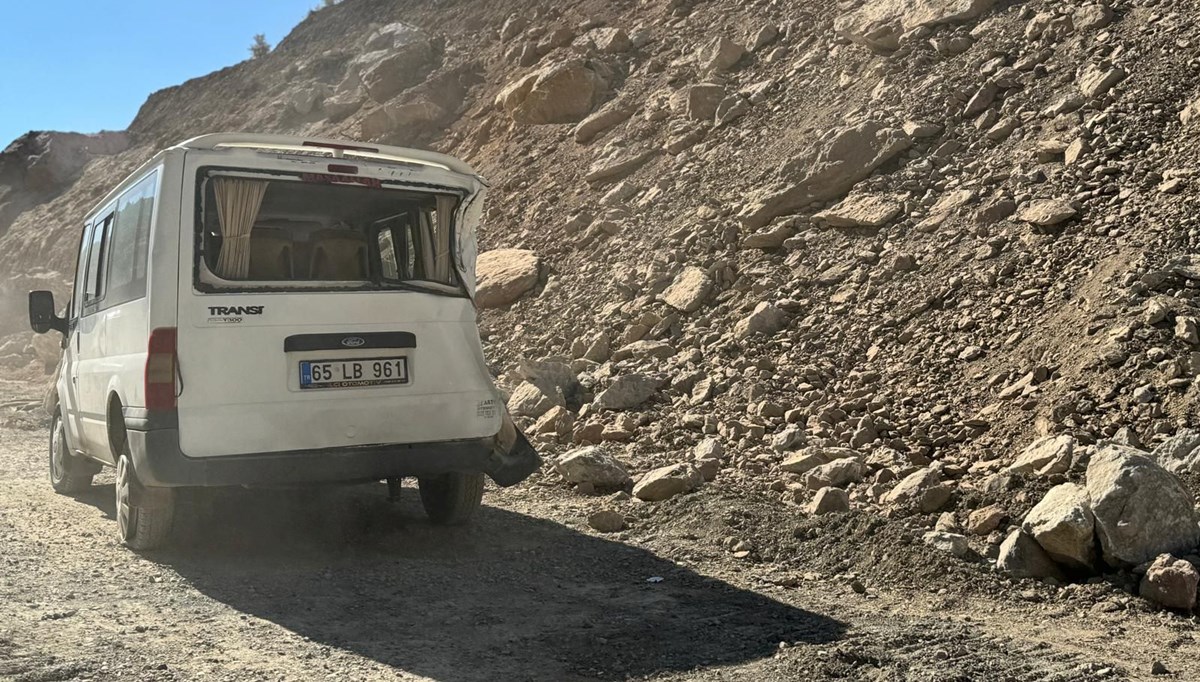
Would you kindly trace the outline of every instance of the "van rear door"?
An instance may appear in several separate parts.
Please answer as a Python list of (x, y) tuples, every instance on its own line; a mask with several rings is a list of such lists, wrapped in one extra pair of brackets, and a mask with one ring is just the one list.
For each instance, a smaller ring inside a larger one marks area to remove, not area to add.
[(410, 165), (367, 167), (329, 164), (324, 161), (238, 151), (187, 152), (185, 181), (193, 179), (194, 202), (183, 201), (181, 230), (195, 239), (181, 239), (177, 349), (180, 380), (178, 403), (181, 450), (190, 457), (217, 457), (397, 443), (417, 443), (488, 437), (500, 430), (499, 404), (480, 348), (475, 311), (455, 261), (454, 235), (478, 186), (473, 178), (449, 171)]

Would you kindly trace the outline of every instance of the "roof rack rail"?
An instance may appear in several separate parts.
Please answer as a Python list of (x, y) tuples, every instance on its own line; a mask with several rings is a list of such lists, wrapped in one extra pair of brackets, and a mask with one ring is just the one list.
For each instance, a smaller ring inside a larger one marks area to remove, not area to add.
[(387, 162), (416, 164), (441, 168), (459, 173), (479, 177), (471, 166), (456, 158), (435, 152), (386, 145), (320, 138), (291, 136), (270, 134), (232, 133), (214, 133), (195, 137), (180, 143), (176, 147), (201, 150), (215, 150), (225, 148), (241, 148), (283, 152), (326, 153), (333, 158), (357, 158)]

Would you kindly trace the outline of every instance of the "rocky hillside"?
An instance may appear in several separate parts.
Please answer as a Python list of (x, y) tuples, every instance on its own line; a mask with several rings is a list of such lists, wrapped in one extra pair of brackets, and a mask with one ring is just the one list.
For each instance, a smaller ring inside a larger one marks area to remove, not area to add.
[[(11, 297), (37, 278), (65, 291), (80, 218), (108, 187), (160, 147), (205, 131), (240, 130), (324, 135), (430, 147), (466, 158), (494, 186), (483, 234), (484, 330), (494, 369), (515, 413), (552, 460), (578, 446), (603, 444), (545, 475), (589, 491), (625, 486), (631, 468), (646, 500), (669, 497), (712, 479), (742, 497), (823, 511), (852, 507), (929, 526), (936, 520), (951, 536), (971, 523), (973, 551), (996, 557), (1007, 534), (1053, 483), (1085, 485), (1056, 495), (1088, 508), (1109, 498), (1087, 466), (1095, 444), (1112, 440), (1150, 448), (1178, 433), (1196, 411), (1200, 365), (1198, 222), (1193, 208), (1198, 163), (1200, 7), (1193, 2), (930, 0), (771, 1), (685, 0), (484, 3), (347, 0), (314, 13), (270, 54), (152, 95), (124, 135), (73, 153), (47, 185), (36, 180), (41, 137), (20, 142), (0, 156), (0, 271)], [(0, 366), (40, 375), (53, 359), (37, 354), (16, 313), (0, 316)], [(1162, 550), (1187, 550), (1196, 538), (1165, 533)], [(1144, 464), (1100, 450), (1112, 471)], [(765, 539), (731, 551), (768, 555)], [(1037, 441), (1032, 463), (1013, 464), (1027, 444)], [(80, 142), (57, 134), (48, 148)], [(1106, 537), (1090, 525), (1078, 537)]]

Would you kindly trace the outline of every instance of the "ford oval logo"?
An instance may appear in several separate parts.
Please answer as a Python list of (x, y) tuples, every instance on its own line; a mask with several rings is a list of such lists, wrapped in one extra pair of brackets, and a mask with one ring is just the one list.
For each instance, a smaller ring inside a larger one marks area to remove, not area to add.
[(362, 346), (366, 343), (364, 339), (360, 337), (346, 337), (341, 341), (342, 345), (348, 347), (353, 348)]

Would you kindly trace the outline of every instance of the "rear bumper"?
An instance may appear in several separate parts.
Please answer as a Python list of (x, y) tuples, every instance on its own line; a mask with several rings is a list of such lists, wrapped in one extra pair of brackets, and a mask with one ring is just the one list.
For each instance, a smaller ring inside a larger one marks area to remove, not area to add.
[(143, 485), (170, 487), (256, 486), (363, 481), (395, 477), (423, 477), (453, 473), (486, 473), (501, 485), (512, 485), (529, 476), (541, 463), (533, 449), (519, 456), (494, 453), (493, 439), (477, 439), (416, 444), (392, 444), (202, 458), (187, 457), (180, 449), (178, 428), (157, 428), (138, 430), (127, 420), (127, 432), (135, 472)]

